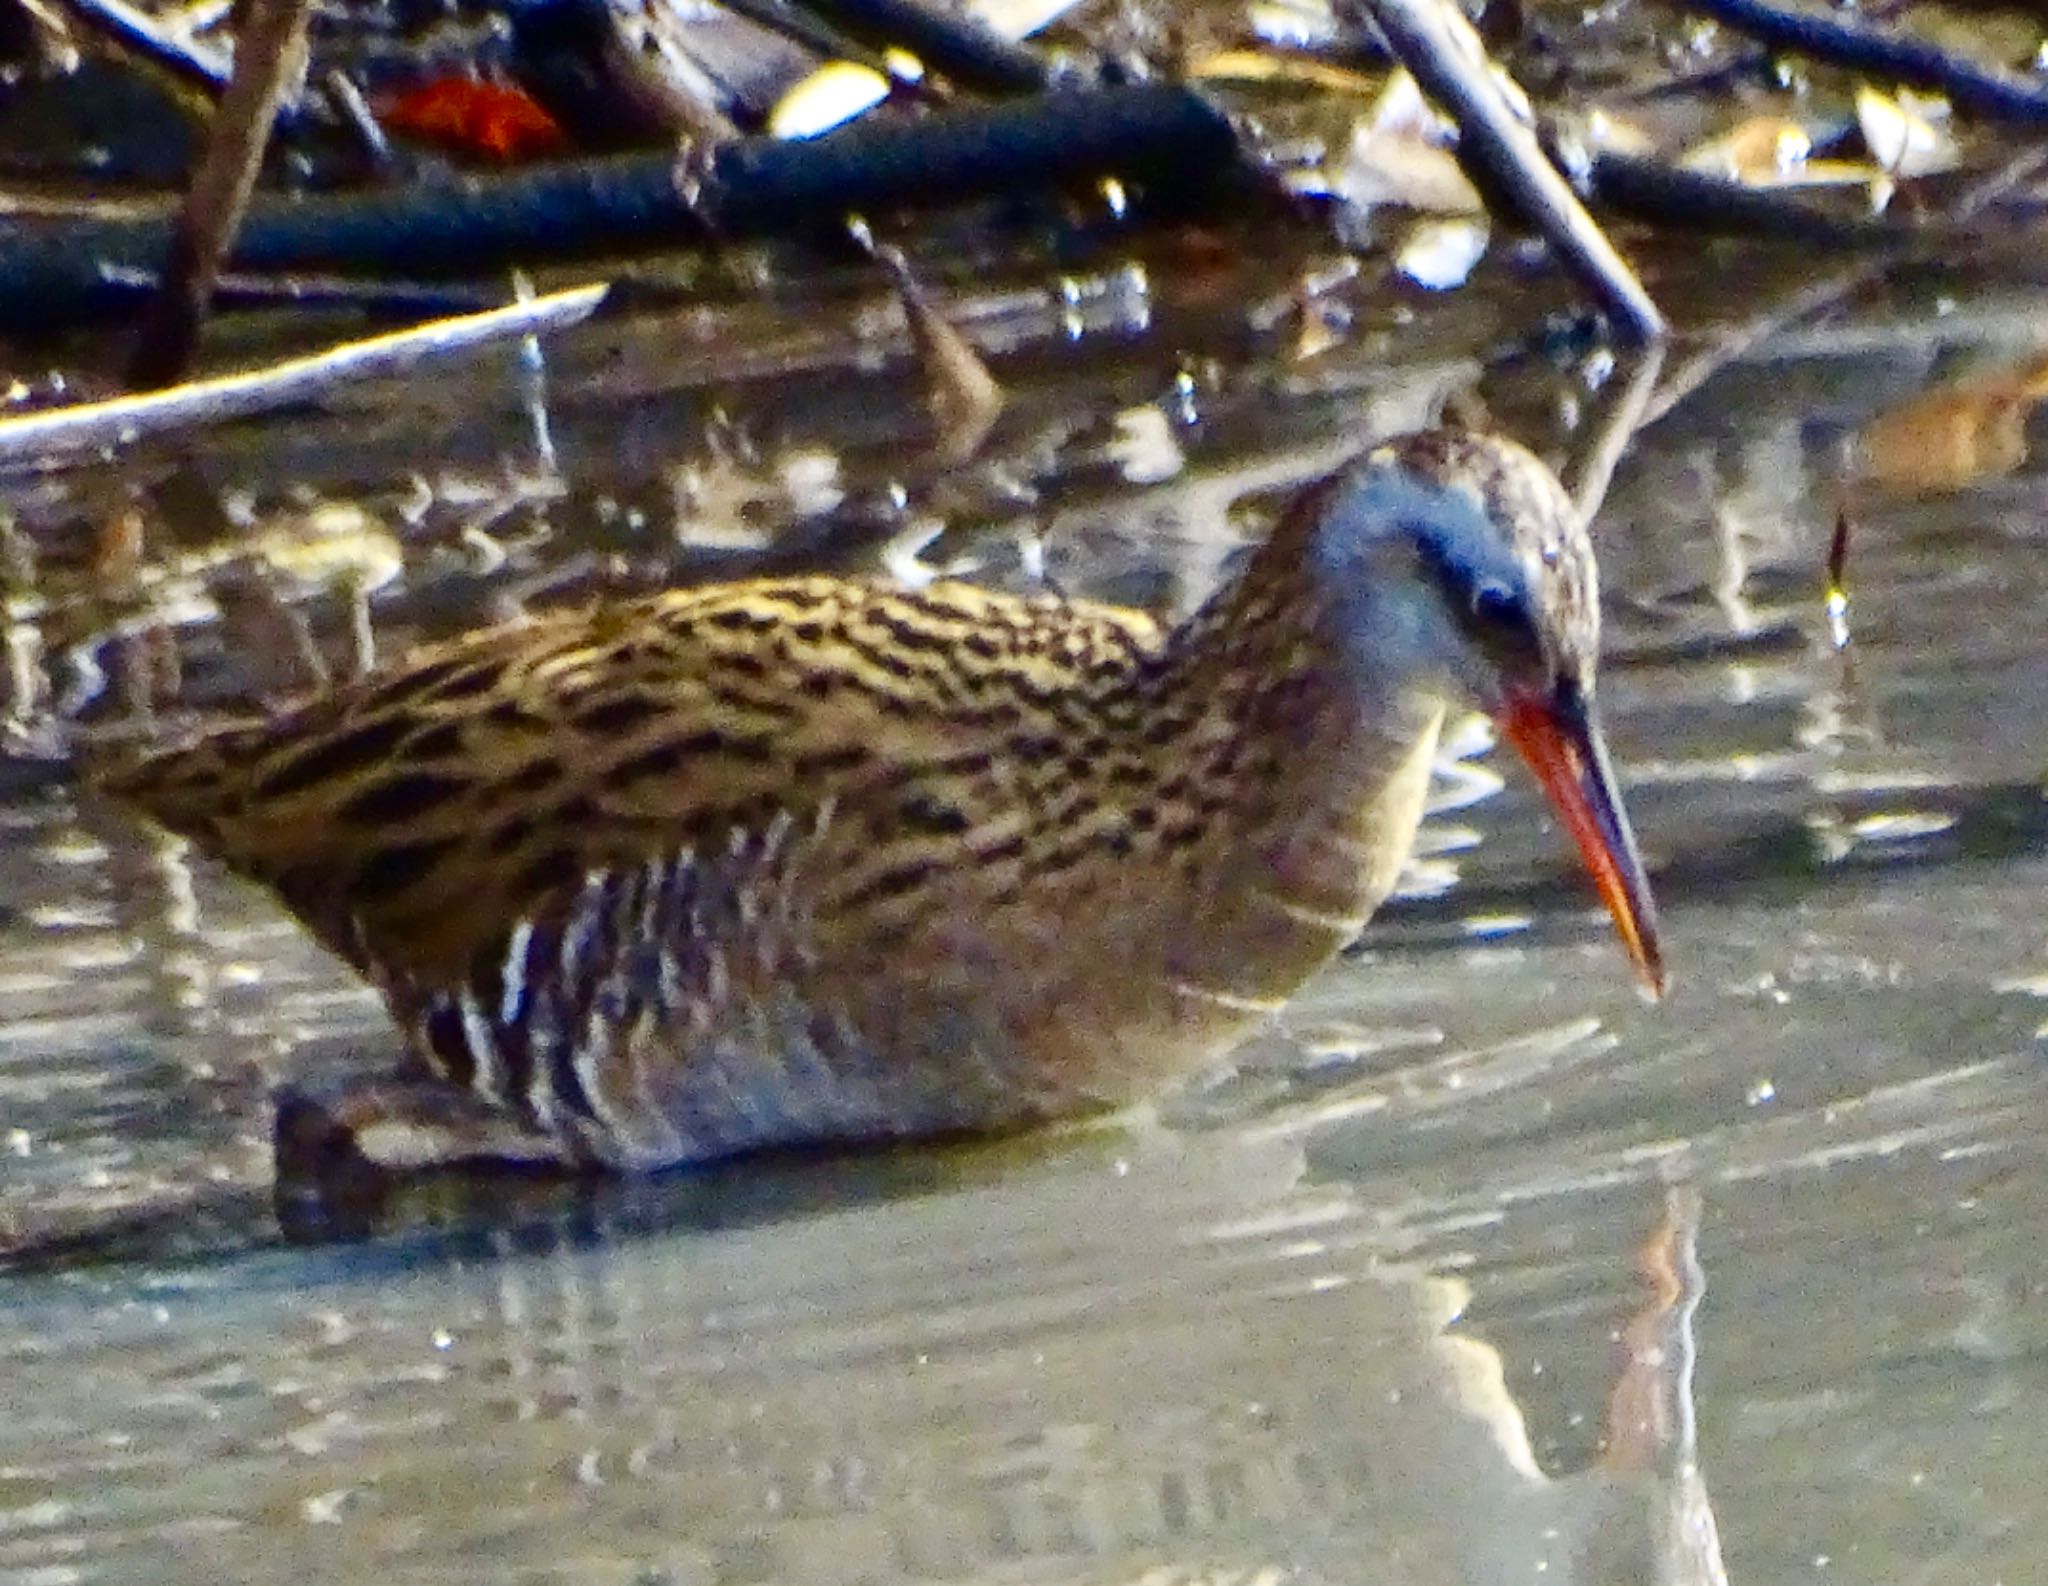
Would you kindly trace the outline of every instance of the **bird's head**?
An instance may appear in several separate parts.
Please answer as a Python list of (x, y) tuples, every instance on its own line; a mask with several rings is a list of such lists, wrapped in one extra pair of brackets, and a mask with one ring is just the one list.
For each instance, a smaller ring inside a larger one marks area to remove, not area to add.
[(1535, 456), (1510, 442), (1469, 432), (1437, 429), (1393, 441), (1364, 456), (1307, 499), (1313, 518), (1309, 555), (1348, 652), (1376, 687), (1473, 699), (1491, 715), (1531, 768), (1574, 839), (1643, 982), (1660, 993), (1664, 979), (1653, 899), (1604, 746), (1593, 697), (1599, 641), (1598, 569), (1582, 519), (1554, 475)]

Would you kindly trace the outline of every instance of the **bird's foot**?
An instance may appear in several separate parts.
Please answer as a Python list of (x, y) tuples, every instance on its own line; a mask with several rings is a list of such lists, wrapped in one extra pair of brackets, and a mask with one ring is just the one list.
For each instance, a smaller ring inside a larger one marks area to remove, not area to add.
[(575, 1165), (560, 1143), (468, 1090), (432, 1077), (386, 1077), (319, 1092), (285, 1086), (277, 1095), (274, 1127), (275, 1195), (280, 1224), (291, 1238), (328, 1238), (365, 1232), (394, 1188), (407, 1178), (445, 1168), (498, 1165), (526, 1169), (567, 1169)]

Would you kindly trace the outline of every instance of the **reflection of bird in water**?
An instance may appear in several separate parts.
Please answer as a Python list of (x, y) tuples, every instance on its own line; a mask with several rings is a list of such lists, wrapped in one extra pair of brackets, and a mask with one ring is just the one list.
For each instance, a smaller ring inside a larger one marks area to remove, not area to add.
[(1443, 430), (1394, 441), (1302, 491), (1239, 578), (1171, 632), (1129, 609), (941, 584), (913, 594), (825, 576), (733, 583), (565, 614), (449, 642), (265, 724), (231, 729), (108, 774), (112, 792), (278, 893), (323, 942), (377, 982), (415, 1046), (413, 1071), (282, 1109), (279, 1146), (301, 1156), (334, 1147), (394, 1166), (481, 1156), (647, 1168), (773, 1146), (1006, 1128), (1125, 1103), (1210, 1063), (1357, 934), (1410, 852), (1446, 703), (1473, 695), (1523, 753), (1572, 832), (1645, 980), (1662, 982), (1652, 903), (1592, 712), (1598, 629), (1596, 567), (1583, 526), (1551, 474), (1527, 452), (1498, 440)]
[[(820, 1174), (809, 1163), (558, 1185), (446, 1182), (478, 1215), (390, 1234), (337, 1260), (235, 1250), (158, 1307), (96, 1298), (113, 1269), (9, 1286), (8, 1391), (28, 1412), (0, 1418), (0, 1459), (27, 1508), (5, 1556), (23, 1579), (150, 1577), (177, 1586), (271, 1578), (286, 1547), (298, 1586), (362, 1586), (365, 1549), (326, 1545), (334, 1524), (374, 1530), (376, 1578), (393, 1586), (474, 1577), (478, 1558), (543, 1560), (532, 1581), (687, 1583), (742, 1580), (830, 1586), (1724, 1586), (1707, 1481), (1713, 1452), (1691, 1442), (1697, 1209), (1679, 1190), (1645, 1252), (1650, 1281), (1634, 1293), (1614, 1269), (1629, 1229), (1656, 1217), (1656, 1188), (1627, 1144), (1554, 1139), (1520, 1171), (1484, 1149), (1485, 1131), (1452, 1130), (1424, 1172), (1366, 1167), (1353, 1184), (1306, 1167), (1301, 1139), (1092, 1134), (1047, 1150), (872, 1154)], [(1763, 1466), (1751, 1549), (1770, 1546), (1774, 1468)], [(1562, 1182), (1557, 1155), (1599, 1175)], [(132, 1270), (163, 1272), (160, 1241)]]

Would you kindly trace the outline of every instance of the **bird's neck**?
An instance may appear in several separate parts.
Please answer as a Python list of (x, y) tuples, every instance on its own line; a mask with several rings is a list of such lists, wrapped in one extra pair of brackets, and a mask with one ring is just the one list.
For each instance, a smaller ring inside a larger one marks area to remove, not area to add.
[[(1375, 668), (1371, 648), (1358, 642), (1356, 624), (1371, 615), (1356, 590), (1333, 590), (1310, 550), (1316, 522), (1305, 513), (1284, 524), (1237, 576), (1172, 634), (1151, 684), (1150, 718), (1177, 739), (1172, 756), (1198, 788), (1214, 789), (1210, 861), (1221, 891), (1238, 898), (1261, 897), (1271, 912), (1334, 923), (1323, 957), (1343, 943), (1336, 922), (1362, 923), (1392, 887), (1416, 835), (1444, 707), (1441, 697), (1391, 668)], [(1271, 929), (1274, 961), (1265, 971), (1276, 984), (1290, 973), (1289, 949)]]
[(1154, 720), (1178, 725), (1197, 752), (1226, 759), (1259, 751), (1288, 757), (1283, 773), (1295, 779), (1326, 763), (1338, 784), (1361, 774), (1360, 753), (1375, 764), (1428, 732), (1443, 714), (1441, 694), (1373, 640), (1407, 627), (1400, 608), (1412, 595), (1391, 585), (1373, 587), (1335, 578), (1318, 542), (1322, 515), (1312, 501), (1299, 505), (1210, 600), (1171, 632), (1150, 686)]

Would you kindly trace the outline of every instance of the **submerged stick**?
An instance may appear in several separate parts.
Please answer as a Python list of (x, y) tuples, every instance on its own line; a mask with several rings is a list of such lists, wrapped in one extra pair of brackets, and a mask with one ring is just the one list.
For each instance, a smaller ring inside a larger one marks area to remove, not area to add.
[(252, 194), (279, 106), (293, 82), (303, 75), (311, 0), (244, 0), (231, 79), (215, 113), (201, 162), (178, 216), (157, 299), (145, 321), (128, 373), (131, 386), (160, 386), (181, 378), (191, 363), (219, 273)]
[(1603, 150), (1588, 155), (1584, 188), (1590, 201), (1604, 212), (1654, 226), (1662, 231), (1735, 237), (1839, 250), (1891, 249), (1910, 242), (1925, 229), (1867, 213), (1845, 213), (1843, 208), (1798, 191), (1761, 187), (1643, 156)]
[(161, 390), (0, 420), (0, 467), (36, 462), (54, 453), (125, 445), (147, 436), (246, 416), (317, 396), (343, 382), (402, 373), (431, 358), (580, 321), (596, 310), (609, 289), (604, 285), (586, 285), (480, 313), (435, 321), (250, 370), (195, 381)]

